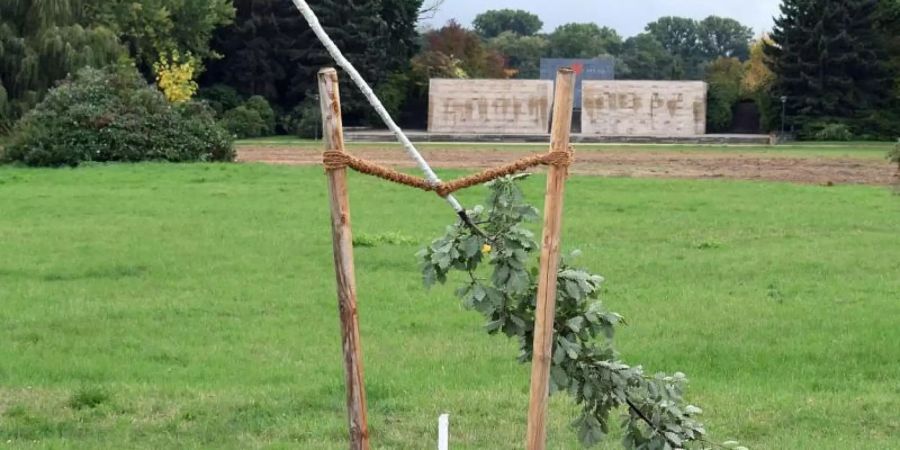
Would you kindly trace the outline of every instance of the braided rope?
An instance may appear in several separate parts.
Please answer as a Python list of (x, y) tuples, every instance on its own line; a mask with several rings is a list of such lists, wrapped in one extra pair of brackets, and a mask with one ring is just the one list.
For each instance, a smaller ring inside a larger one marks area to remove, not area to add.
[(571, 147), (565, 151), (554, 151), (549, 153), (529, 156), (509, 164), (496, 168), (488, 169), (478, 173), (448, 182), (441, 182), (436, 184), (423, 178), (411, 175), (365, 160), (361, 159), (342, 151), (328, 150), (323, 155), (323, 165), (326, 170), (333, 170), (344, 169), (348, 167), (358, 172), (376, 177), (384, 180), (430, 192), (435, 192), (444, 199), (455, 192), (491, 181), (501, 177), (521, 172), (540, 165), (550, 165), (560, 167), (568, 167), (574, 162), (574, 153)]
[(434, 191), (436, 186), (423, 178), (403, 173), (387, 167), (355, 157), (345, 152), (330, 150), (324, 153), (323, 158), (323, 164), (326, 170), (334, 170), (343, 169), (349, 167), (361, 173), (373, 176), (391, 182), (412, 187), (426, 191)]
[[(430, 183), (437, 185), (442, 182), (403, 131), (395, 122), (380, 100), (369, 85), (352, 64), (343, 54), (326, 32), (319, 21), (315, 13), (309, 5), (306, 0), (293, 0), (294, 4), (303, 16), (316, 36), (339, 66), (345, 71), (389, 129), (401, 144), (407, 153), (416, 163)], [(465, 215), (465, 208), (452, 196), (448, 195), (443, 197), (457, 213)]]

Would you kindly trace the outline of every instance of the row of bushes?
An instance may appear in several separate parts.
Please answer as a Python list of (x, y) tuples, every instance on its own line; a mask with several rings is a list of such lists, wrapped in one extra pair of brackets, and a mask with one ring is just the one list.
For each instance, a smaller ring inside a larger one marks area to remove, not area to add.
[(317, 136), (320, 123), (317, 100), (312, 96), (289, 112), (276, 111), (263, 96), (254, 96), (244, 99), (231, 87), (219, 85), (202, 90), (197, 101), (171, 103), (155, 86), (149, 85), (133, 66), (119, 65), (101, 69), (85, 68), (69, 77), (49, 92), (41, 103), (21, 119), (13, 129), (9, 145), (0, 150), (0, 162), (18, 162), (33, 166), (73, 166), (85, 162), (132, 162), (150, 160), (162, 160), (174, 162), (197, 161), (230, 161), (234, 159), (233, 139), (260, 137), (282, 132), (303, 137)]
[(198, 97), (207, 102), (216, 113), (221, 125), (238, 139), (261, 137), (276, 134), (287, 134), (311, 138), (317, 136), (319, 126), (319, 108), (314, 96), (309, 95), (304, 102), (287, 112), (276, 110), (264, 97), (257, 95), (244, 99), (233, 87), (220, 84), (201, 89)]
[(76, 165), (83, 162), (132, 162), (150, 160), (161, 160), (174, 162), (197, 161), (231, 161), (235, 157), (232, 136), (217, 123), (214, 111), (205, 102), (170, 103), (158, 89), (149, 85), (133, 66), (113, 66), (102, 70), (87, 68), (81, 70), (50, 91), (41, 103), (21, 119), (14, 127), (9, 145), (0, 153), (0, 160), (7, 162), (19, 162), (33, 166), (53, 166)]
[(797, 139), (811, 141), (841, 141), (864, 140), (877, 140), (896, 139), (900, 134), (900, 115), (895, 116), (889, 113), (879, 112), (863, 118), (825, 118), (796, 124)]

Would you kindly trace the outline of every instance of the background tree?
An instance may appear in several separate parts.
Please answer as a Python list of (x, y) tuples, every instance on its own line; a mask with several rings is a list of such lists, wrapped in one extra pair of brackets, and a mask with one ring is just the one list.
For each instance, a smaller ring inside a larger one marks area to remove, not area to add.
[(780, 112), (778, 106), (772, 97), (772, 89), (776, 79), (775, 75), (769, 67), (765, 53), (765, 47), (772, 44), (771, 38), (767, 35), (763, 35), (750, 45), (749, 59), (746, 63), (744, 77), (741, 83), (741, 90), (744, 96), (753, 100), (757, 106), (760, 113), (760, 121), (763, 129), (775, 129), (777, 120)]
[(471, 78), (506, 78), (506, 72), (504, 71), (505, 61), (502, 55), (485, 46), (478, 34), (463, 27), (455, 21), (451, 20), (448, 24), (437, 30), (432, 30), (424, 35), (426, 43), (426, 51), (437, 52), (452, 58), (457, 58), (460, 62), (460, 68)]
[(508, 67), (516, 78), (529, 79), (537, 79), (540, 75), (540, 59), (548, 53), (549, 43), (545, 37), (537, 35), (533, 36), (521, 36), (509, 30), (488, 41), (488, 47), (504, 55)]
[(884, 40), (877, 32), (878, 0), (849, 0), (841, 2), (822, 0), (784, 0), (772, 34), (773, 44), (765, 47), (777, 80), (772, 94), (788, 96), (787, 108), (789, 123), (800, 127), (801, 137), (815, 135), (816, 129), (830, 123), (839, 123), (849, 126), (858, 134), (893, 134), (898, 126), (878, 116), (885, 111), (890, 98), (891, 78), (885, 61)]
[(700, 39), (701, 34), (699, 24), (696, 20), (671, 16), (662, 18), (647, 25), (645, 30), (660, 42), (673, 58), (673, 69), (670, 79), (701, 79), (703, 72), (702, 64), (706, 59), (706, 54)]
[(616, 72), (616, 77), (620, 79), (645, 80), (663, 80), (668, 79), (672, 76), (674, 59), (658, 40), (651, 33), (642, 33), (626, 40), (623, 45), (623, 49), (617, 61)]
[(883, 40), (888, 57), (889, 70), (893, 75), (893, 92), (892, 105), (891, 109), (896, 113), (900, 110), (900, 0), (884, 0), (879, 2), (878, 21), (878, 30), (879, 34)]
[(711, 59), (722, 57), (735, 57), (744, 62), (749, 56), (749, 44), (753, 36), (752, 29), (733, 19), (714, 16), (710, 16), (699, 23), (698, 31), (701, 45), (707, 57)]
[(142, 0), (138, 2), (134, 0), (106, 0), (94, 3), (91, 9), (92, 20), (113, 29), (127, 47), (132, 57), (145, 74), (150, 73), (153, 64), (159, 61), (163, 55), (170, 55), (176, 52), (183, 55), (192, 55), (200, 60), (212, 58), (215, 54), (210, 47), (210, 41), (215, 30), (232, 22), (235, 11), (231, 0)]
[(592, 58), (607, 54), (612, 55), (618, 55), (622, 45), (622, 37), (614, 30), (607, 27), (601, 27), (593, 23), (569, 23), (558, 27), (549, 37), (549, 48), (550, 56), (564, 58)]
[[(289, 111), (316, 92), (316, 72), (322, 67), (335, 64), (290, 0), (235, 0), (236, 18), (233, 25), (219, 30), (215, 35), (213, 49), (224, 56), (211, 64), (201, 83), (205, 86), (224, 84), (238, 89), (244, 96), (261, 95), (284, 111)], [(416, 23), (421, 0), (370, 0), (350, 2), (334, 0), (309, 1), (324, 28), (347, 57), (376, 89), (390, 80), (393, 73), (406, 70), (417, 46)], [(342, 96), (348, 123), (364, 121), (370, 109), (356, 90), (347, 90)]]
[(543, 26), (543, 23), (538, 16), (523, 10), (501, 9), (503, 10), (491, 10), (478, 15), (474, 20), (473, 24), (476, 32), (483, 38), (488, 39), (498, 36), (502, 33), (507, 31), (512, 32), (521, 36), (532, 36), (539, 32)]
[(114, 32), (105, 26), (92, 24), (89, 19), (88, 3), (77, 0), (55, 2), (32, 0), (0, 1), (0, 132), (6, 132), (14, 121), (38, 103), (49, 88), (69, 74), (85, 66), (104, 66), (123, 57), (125, 53)]
[(410, 63), (410, 58), (419, 51), (420, 43), (420, 37), (416, 28), (420, 12), (425, 7), (422, 0), (382, 0), (381, 16), (387, 27), (387, 41), (391, 46), (387, 56), (390, 60), (387, 65), (392, 68), (407, 70)]
[(203, 85), (208, 86), (219, 83), (233, 87), (245, 96), (262, 95), (270, 101), (288, 106), (300, 99), (288, 98), (295, 59), (299, 57), (297, 39), (307, 25), (288, 0), (235, 0), (236, 16), (234, 24), (216, 31), (213, 40), (213, 50), (223, 55), (222, 59), (211, 63), (201, 81)]
[(707, 111), (707, 121), (711, 131), (720, 132), (729, 130), (732, 124), (734, 107), (741, 98), (741, 86), (745, 70), (744, 65), (736, 58), (718, 58), (707, 66), (706, 81), (709, 87)]

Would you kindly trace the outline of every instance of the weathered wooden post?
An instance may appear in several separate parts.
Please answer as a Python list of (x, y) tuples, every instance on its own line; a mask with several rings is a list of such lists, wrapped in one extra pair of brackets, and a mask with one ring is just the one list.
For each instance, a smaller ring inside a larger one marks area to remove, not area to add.
[[(328, 181), (331, 216), (334, 260), (341, 325), (342, 345), (346, 383), (350, 441), (350, 450), (369, 450), (366, 399), (364, 385), (362, 355), (358, 323), (357, 300), (353, 254), (350, 211), (346, 168), (327, 168), (326, 173)], [(344, 141), (337, 71), (332, 68), (325, 68), (318, 73), (318, 80), (323, 127), (323, 134), (326, 151), (344, 151)]]
[[(549, 385), (553, 338), (557, 282), (560, 254), (560, 238), (564, 189), (568, 171), (567, 166), (551, 165), (549, 169), (546, 192), (539, 281), (537, 295), (530, 396), (527, 433), (527, 450), (544, 450), (546, 446), (546, 425), (548, 414)], [(568, 151), (570, 140), (576, 76), (572, 69), (561, 69), (557, 75), (550, 151)]]

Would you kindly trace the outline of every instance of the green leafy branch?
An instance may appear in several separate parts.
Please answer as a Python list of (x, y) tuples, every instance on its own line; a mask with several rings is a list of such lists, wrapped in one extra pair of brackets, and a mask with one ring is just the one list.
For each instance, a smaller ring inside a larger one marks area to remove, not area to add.
[[(623, 444), (626, 449), (661, 449), (705, 448), (711, 445), (704, 438), (706, 431), (696, 417), (703, 411), (683, 400), (683, 389), (688, 380), (683, 374), (647, 376), (640, 366), (630, 366), (621, 361), (613, 346), (616, 325), (626, 323), (621, 315), (606, 310), (599, 297), (603, 278), (584, 269), (573, 266), (569, 258), (564, 258), (558, 271), (557, 299), (551, 372), (551, 393), (567, 392), (582, 409), (573, 424), (582, 443), (589, 447), (604, 440), (609, 433), (611, 412), (626, 408), (622, 424), (624, 429)], [(476, 233), (462, 223), (449, 226), (445, 234), (419, 252), (424, 284), (429, 287), (437, 283), (446, 283), (452, 271), (466, 274), (465, 282), (455, 291), (465, 307), (480, 312), (486, 321), (485, 328), (489, 334), (501, 334), (518, 340), (520, 351), (519, 362), (530, 362), (533, 352), (537, 269), (531, 265), (533, 255), (539, 248), (533, 233), (522, 226), (539, 218), (537, 210), (526, 202), (517, 182), (528, 175), (501, 178), (489, 184), (490, 194), (484, 207), (476, 207), (469, 214), (484, 229), (484, 235)], [(727, 442), (726, 448), (741, 449), (736, 442)]]

